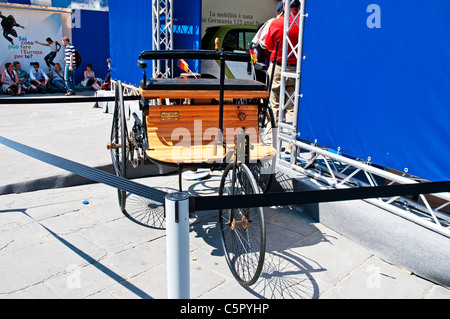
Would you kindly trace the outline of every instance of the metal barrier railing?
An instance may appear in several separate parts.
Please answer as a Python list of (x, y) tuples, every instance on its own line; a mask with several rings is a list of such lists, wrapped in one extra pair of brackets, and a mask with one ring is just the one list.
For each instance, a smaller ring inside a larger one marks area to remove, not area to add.
[[(416, 178), (398, 175), (371, 164), (370, 160), (364, 161), (349, 158), (313, 144), (309, 144), (301, 141), (288, 139), (288, 141), (299, 148), (298, 156), (295, 161), (279, 159), (277, 163), (281, 166), (285, 167), (317, 180), (324, 184), (337, 189), (360, 187), (378, 187), (377, 179), (381, 179), (386, 185), (401, 184), (401, 185), (418, 184), (423, 185), (430, 183), (426, 181), (419, 182)], [(408, 220), (446, 236), (450, 238), (450, 215), (439, 211), (450, 204), (450, 193), (444, 192), (445, 193), (433, 194), (428, 193), (416, 194), (423, 205), (416, 201), (400, 196), (400, 194), (390, 196), (366, 199), (365, 200), (392, 213), (400, 216)], [(432, 195), (432, 197), (440, 199), (443, 203), (436, 207), (432, 208), (428, 198), (424, 195)], [(366, 179), (357, 178), (358, 172)], [(343, 168), (337, 169), (341, 163)]]

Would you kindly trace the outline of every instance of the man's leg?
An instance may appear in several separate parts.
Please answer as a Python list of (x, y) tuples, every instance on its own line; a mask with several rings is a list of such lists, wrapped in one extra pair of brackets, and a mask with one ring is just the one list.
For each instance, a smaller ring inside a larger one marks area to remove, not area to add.
[(65, 77), (67, 92), (71, 94), (73, 94), (75, 93), (74, 74), (74, 68), (71, 72), (69, 69), (69, 65), (66, 65), (65, 70)]
[[(275, 120), (275, 124), (278, 125), (278, 121), (280, 105), (279, 104), (280, 99), (281, 77), (281, 66), (275, 64), (276, 70), (275, 68), (274, 78), (272, 86), (272, 90), (270, 94), (270, 103), (274, 114)], [(295, 91), (295, 79), (290, 78), (286, 79), (285, 94), (285, 105), (287, 105), (284, 111), (286, 122), (293, 122), (293, 101), (288, 100), (291, 95), (293, 100), (294, 99), (293, 95)], [(295, 66), (287, 66), (287, 72), (295, 72), (296, 68)], [(269, 69), (269, 75), (272, 71), (273, 64), (272, 63)]]
[(55, 66), (55, 63), (52, 61), (55, 59), (56, 55), (56, 53), (52, 51), (52, 52), (49, 53), (46, 57), (46, 62), (50, 69), (51, 69), (51, 66)]
[[(293, 123), (294, 119), (294, 107), (295, 97), (294, 95), (295, 91), (295, 87), (296, 81), (292, 78), (288, 78), (286, 81), (286, 86), (285, 90), (286, 92), (285, 103), (286, 101), (285, 116), (286, 122), (288, 122)], [(290, 73), (295, 73), (296, 71), (296, 66), (292, 66), (288, 65), (286, 71)], [(289, 103), (286, 102), (289, 100)]]
[(268, 71), (271, 76), (273, 67), (275, 67), (275, 71), (272, 83), (272, 88), (270, 93), (270, 97), (269, 101), (273, 111), (275, 121), (275, 125), (278, 126), (278, 118), (279, 104), (279, 100), (281, 81), (281, 67), (275, 64), (276, 63), (271, 63), (271, 64)]
[(4, 30), (3, 33), (4, 38), (8, 40), (13, 46), (14, 44), (13, 40), (10, 36), (9, 38), (9, 34), (11, 34), (11, 31), (14, 31), (12, 30)]
[[(285, 83), (284, 101), (284, 105), (280, 106), (280, 102), (281, 80), (281, 66), (276, 65), (273, 84), (275, 86), (276, 82), (276, 94), (272, 94), (274, 89), (272, 89), (270, 101), (272, 106), (273, 111), (276, 125), (278, 126), (279, 110), (284, 110), (283, 114), (286, 123), (293, 123), (294, 120), (293, 115), (294, 111), (294, 107), (295, 79), (291, 78), (286, 78)], [(290, 153), (292, 144), (286, 142), (282, 142), (282, 149), (285, 149), (287, 153)], [(292, 66), (288, 65), (285, 72), (294, 73), (296, 70), (296, 66)]]
[(65, 81), (67, 93), (68, 91), (69, 93), (68, 88), (68, 81), (69, 83), (68, 76), (68, 71), (69, 73), (68, 65), (66, 65), (64, 69), (64, 79)]
[(71, 93), (75, 94), (75, 78), (74, 80), (75, 70), (77, 68), (73, 67), (73, 71), (72, 69), (70, 78), (71, 86)]
[(44, 58), (45, 64), (46, 62), (47, 68), (48, 66), (50, 70), (51, 68), (50, 60), (51, 58), (51, 53), (47, 54)]

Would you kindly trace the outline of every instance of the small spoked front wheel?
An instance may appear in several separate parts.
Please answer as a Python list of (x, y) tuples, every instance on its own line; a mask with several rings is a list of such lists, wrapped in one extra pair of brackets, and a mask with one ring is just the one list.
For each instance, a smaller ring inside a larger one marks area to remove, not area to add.
[[(219, 229), (227, 263), (236, 280), (243, 286), (249, 286), (255, 283), (261, 274), (264, 262), (266, 237), (263, 210), (261, 206), (257, 208), (233, 209), (225, 209), (219, 210)], [(226, 167), (221, 180), (219, 192), (220, 196), (235, 195), (255, 194), (260, 192), (258, 186), (254, 177), (248, 166), (242, 163), (231, 163)]]

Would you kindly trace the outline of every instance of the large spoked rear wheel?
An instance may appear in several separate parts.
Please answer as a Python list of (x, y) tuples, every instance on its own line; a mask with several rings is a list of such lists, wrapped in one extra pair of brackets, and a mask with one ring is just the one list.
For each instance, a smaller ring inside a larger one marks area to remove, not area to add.
[[(258, 126), (260, 143), (264, 145), (271, 146), (275, 149), (276, 142), (276, 138), (277, 130), (272, 109), (268, 106), (263, 106), (258, 108)], [(250, 169), (252, 173), (256, 180), (258, 186), (261, 192), (264, 193), (269, 189), (273, 180), (276, 161), (276, 157), (274, 156), (268, 159), (264, 159), (257, 163), (258, 164), (251, 165)]]
[[(255, 283), (261, 274), (264, 262), (266, 237), (263, 209), (259, 206), (258, 208), (238, 209), (225, 209), (219, 210), (219, 228), (226, 259), (229, 267), (234, 276), (242, 286), (249, 286)], [(242, 163), (231, 163), (226, 167), (220, 183), (219, 196), (254, 194), (260, 192), (252, 173), (246, 165)]]
[[(124, 102), (123, 99), (122, 86), (120, 82), (118, 82), (116, 87), (115, 104), (112, 127), (111, 134), (110, 151), (113, 165), (116, 175), (122, 177), (126, 178), (127, 174), (128, 148), (127, 149), (128, 139), (128, 134), (125, 116)], [(125, 211), (126, 201), (126, 191), (118, 189), (118, 194), (119, 204), (122, 211)]]

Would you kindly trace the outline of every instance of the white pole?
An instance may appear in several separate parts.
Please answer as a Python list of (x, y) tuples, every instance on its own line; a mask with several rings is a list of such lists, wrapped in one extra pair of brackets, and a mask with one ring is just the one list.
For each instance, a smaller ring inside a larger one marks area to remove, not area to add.
[(168, 299), (190, 299), (190, 292), (189, 237), (189, 195), (186, 193), (178, 192), (166, 195), (165, 200), (166, 224), (167, 265)]

